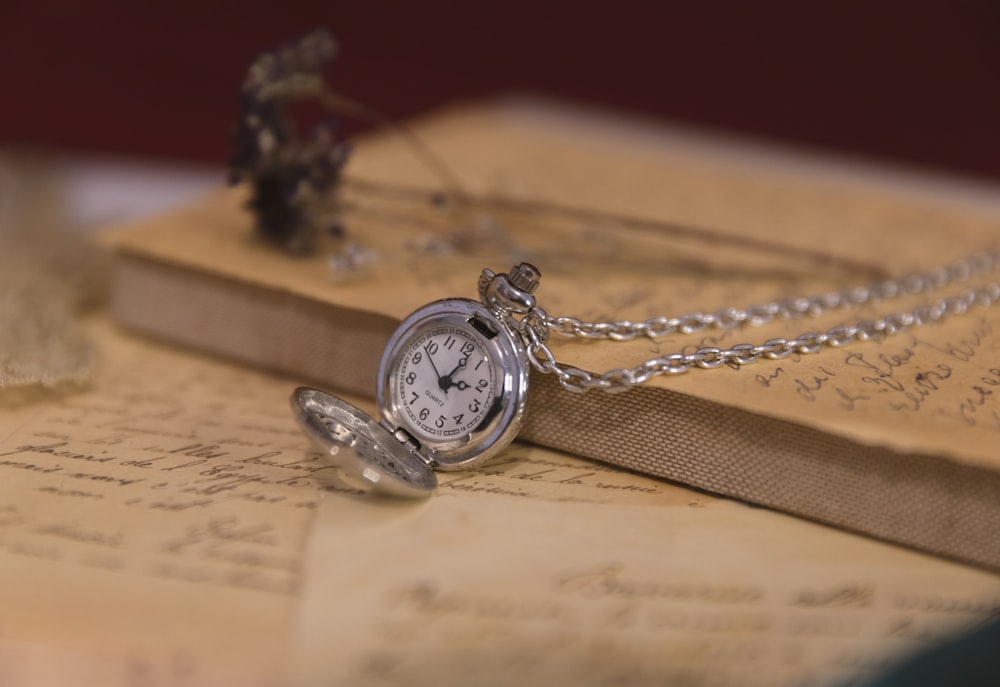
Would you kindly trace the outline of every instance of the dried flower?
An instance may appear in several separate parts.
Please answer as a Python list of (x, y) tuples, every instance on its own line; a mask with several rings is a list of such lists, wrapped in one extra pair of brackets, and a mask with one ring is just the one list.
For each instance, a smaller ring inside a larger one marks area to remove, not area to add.
[(308, 34), (295, 43), (257, 56), (248, 68), (240, 93), (240, 116), (231, 134), (228, 165), (230, 184), (248, 182), (252, 188), (248, 207), (255, 216), (257, 230), (265, 237), (294, 255), (312, 252), (321, 236), (341, 237), (343, 232), (336, 190), (349, 155), (349, 145), (337, 136), (339, 122), (333, 115), (316, 125), (303, 140), (288, 109), (293, 103), (313, 101), (323, 103), (329, 94), (323, 72), (337, 53), (337, 43), (328, 31), (320, 29)]

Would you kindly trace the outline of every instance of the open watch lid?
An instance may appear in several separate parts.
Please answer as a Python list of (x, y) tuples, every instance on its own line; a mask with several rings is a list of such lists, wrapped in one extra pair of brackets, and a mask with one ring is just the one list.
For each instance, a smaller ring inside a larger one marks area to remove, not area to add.
[(297, 421), (316, 446), (333, 457), (334, 464), (342, 470), (345, 481), (363, 490), (396, 497), (425, 498), (431, 495), (437, 486), (437, 480), (428, 460), (423, 457), (415, 446), (396, 437), (371, 416), (347, 402), (329, 394), (312, 388), (300, 387), (291, 396), (291, 406)]

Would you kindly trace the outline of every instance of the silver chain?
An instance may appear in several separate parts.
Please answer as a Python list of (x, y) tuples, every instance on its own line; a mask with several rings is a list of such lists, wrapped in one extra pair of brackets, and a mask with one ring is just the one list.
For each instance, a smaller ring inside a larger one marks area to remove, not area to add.
[(1000, 301), (1000, 283), (994, 282), (947, 297), (930, 300), (909, 311), (894, 312), (877, 319), (863, 320), (853, 325), (837, 325), (822, 333), (804, 333), (793, 339), (775, 338), (758, 345), (743, 343), (728, 348), (702, 347), (691, 353), (675, 353), (650, 359), (633, 368), (617, 368), (598, 374), (558, 363), (546, 342), (550, 332), (569, 337), (626, 341), (642, 337), (657, 339), (678, 333), (691, 334), (711, 329), (726, 330), (741, 326), (760, 326), (775, 320), (819, 315), (838, 308), (859, 306), (908, 295), (929, 294), (948, 286), (990, 274), (1000, 269), (1000, 245), (941, 268), (859, 287), (807, 297), (797, 297), (739, 308), (724, 308), (712, 313), (695, 312), (677, 317), (655, 317), (642, 322), (586, 322), (573, 317), (553, 317), (535, 306), (517, 326), (526, 342), (530, 362), (539, 371), (557, 375), (563, 387), (576, 393), (595, 388), (610, 392), (624, 391), (660, 375), (676, 375), (694, 368), (712, 369), (727, 365), (739, 367), (765, 359), (783, 359), (795, 354), (816, 353), (828, 347), (835, 348), (859, 341), (875, 340), (919, 326), (940, 321), (947, 316), (965, 313), (974, 305), (987, 307)]

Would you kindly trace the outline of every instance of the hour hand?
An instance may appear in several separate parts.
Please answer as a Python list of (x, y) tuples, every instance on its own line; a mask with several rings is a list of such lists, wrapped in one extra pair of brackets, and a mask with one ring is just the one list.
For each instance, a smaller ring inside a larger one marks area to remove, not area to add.
[(452, 370), (447, 376), (450, 381), (460, 369), (466, 366), (468, 359), (468, 354), (466, 356), (460, 359), (456, 365)]
[(467, 383), (460, 381), (457, 382), (453, 380), (454, 375), (467, 364), (468, 356), (466, 356), (459, 360), (459, 361), (449, 374), (443, 377), (439, 378), (439, 387), (446, 393), (449, 388), (456, 386), (461, 390), (468, 387)]

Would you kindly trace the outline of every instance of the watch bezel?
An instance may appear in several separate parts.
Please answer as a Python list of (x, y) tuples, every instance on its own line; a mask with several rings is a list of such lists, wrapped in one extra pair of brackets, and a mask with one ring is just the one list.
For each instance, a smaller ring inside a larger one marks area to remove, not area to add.
[[(400, 428), (406, 430), (421, 446), (421, 451), (430, 464), (442, 470), (466, 469), (489, 459), (512, 442), (520, 427), (527, 398), (529, 366), (524, 348), (509, 329), (482, 304), (468, 299), (444, 299), (423, 306), (408, 316), (392, 334), (381, 357), (378, 371), (377, 400), (383, 422), (393, 430)], [(487, 414), (487, 422), (464, 435), (439, 441), (414, 436), (404, 415), (391, 391), (392, 378), (395, 365), (406, 345), (416, 333), (437, 326), (473, 327), (471, 320), (478, 316), (498, 332), (491, 338), (486, 338), (486, 344), (497, 357), (497, 389), (494, 404), (500, 404), (500, 411)]]

